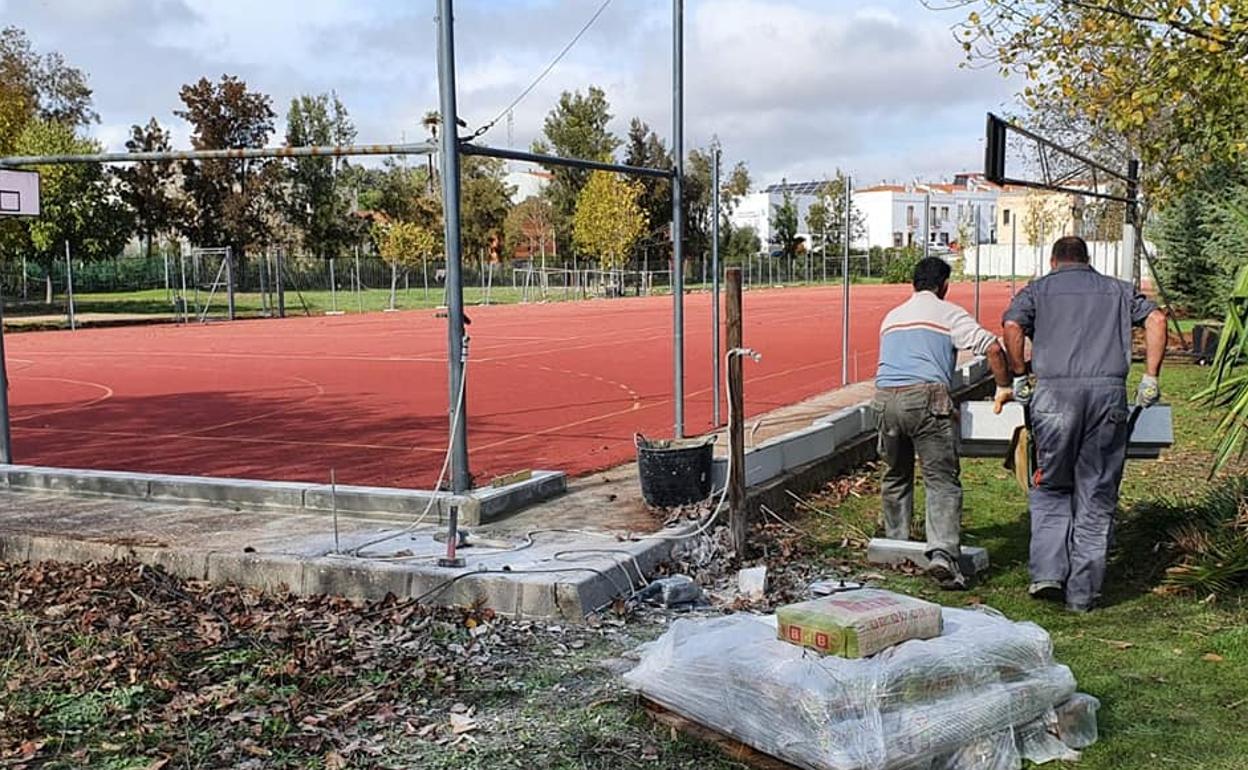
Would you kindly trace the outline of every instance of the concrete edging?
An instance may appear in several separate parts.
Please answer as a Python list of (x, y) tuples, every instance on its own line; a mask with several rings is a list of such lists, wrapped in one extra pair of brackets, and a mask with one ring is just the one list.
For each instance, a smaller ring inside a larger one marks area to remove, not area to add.
[(500, 487), (486, 487), (460, 495), (410, 489), (288, 482), (14, 465), (0, 465), (2, 487), (15, 491), (52, 493), (76, 496), (112, 497), (169, 503), (191, 503), (236, 508), (325, 514), (335, 510), (348, 514), (367, 515), (408, 516), (421, 513), (432, 502), (442, 515), (453, 505), (458, 506), (464, 525), (481, 525), (517, 509), (563, 493), (566, 489), (566, 474), (555, 471), (534, 471), (530, 478)]

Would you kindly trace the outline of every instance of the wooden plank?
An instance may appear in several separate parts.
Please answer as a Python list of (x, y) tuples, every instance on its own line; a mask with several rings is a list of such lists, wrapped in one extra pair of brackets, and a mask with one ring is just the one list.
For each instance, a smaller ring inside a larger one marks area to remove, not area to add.
[[(729, 431), (730, 473), (727, 481), (729, 489), (729, 513), (730, 533), (735, 553), (739, 556), (744, 556), (747, 527), (745, 462), (744, 455), (744, 432), (745, 426), (742, 359), (740, 355), (728, 355), (729, 401)], [(742, 292), (742, 276), (740, 267), (731, 267), (726, 272), (726, 306), (727, 346), (730, 351), (743, 346)]]
[(642, 704), (652, 719), (683, 735), (715, 745), (720, 750), (731, 759), (755, 770), (801, 770), (796, 766), (759, 751), (731, 737), (681, 716), (650, 700), (642, 697)]

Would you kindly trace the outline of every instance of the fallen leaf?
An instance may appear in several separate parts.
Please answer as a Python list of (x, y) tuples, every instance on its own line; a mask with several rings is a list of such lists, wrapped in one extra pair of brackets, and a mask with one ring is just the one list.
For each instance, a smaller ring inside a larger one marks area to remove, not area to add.
[(1202, 656), (1202, 660), (1209, 662), (1222, 662), (1225, 660), (1224, 657), (1215, 653), (1207, 653)]
[(450, 723), (452, 731), (455, 735), (460, 735), (475, 730), (478, 726), (475, 719), (468, 715), (456, 713), (450, 714)]
[(342, 755), (335, 751), (329, 751), (324, 758), (324, 767), (328, 770), (345, 770), (348, 766), (347, 760)]

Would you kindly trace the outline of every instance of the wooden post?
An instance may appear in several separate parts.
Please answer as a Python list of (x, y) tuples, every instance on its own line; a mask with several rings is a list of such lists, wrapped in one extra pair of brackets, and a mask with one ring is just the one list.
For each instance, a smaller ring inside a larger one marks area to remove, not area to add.
[[(730, 470), (729, 478), (730, 530), (734, 549), (739, 558), (744, 556), (747, 527), (745, 503), (746, 497), (746, 481), (744, 451), (745, 423), (743, 388), (743, 363), (740, 355), (730, 355), (727, 363), (729, 399), (729, 436)], [(742, 276), (740, 267), (732, 267), (727, 270), (726, 280), (725, 311), (727, 330), (727, 347), (729, 351), (743, 347), (742, 302)]]

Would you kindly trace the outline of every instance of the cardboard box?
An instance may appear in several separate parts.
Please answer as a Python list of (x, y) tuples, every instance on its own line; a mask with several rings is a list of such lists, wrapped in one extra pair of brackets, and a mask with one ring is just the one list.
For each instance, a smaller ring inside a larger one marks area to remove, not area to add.
[(776, 613), (779, 639), (823, 653), (849, 658), (867, 657), (906, 640), (932, 638), (940, 635), (942, 628), (941, 608), (934, 603), (879, 589), (860, 589), (835, 594), (779, 608)]

